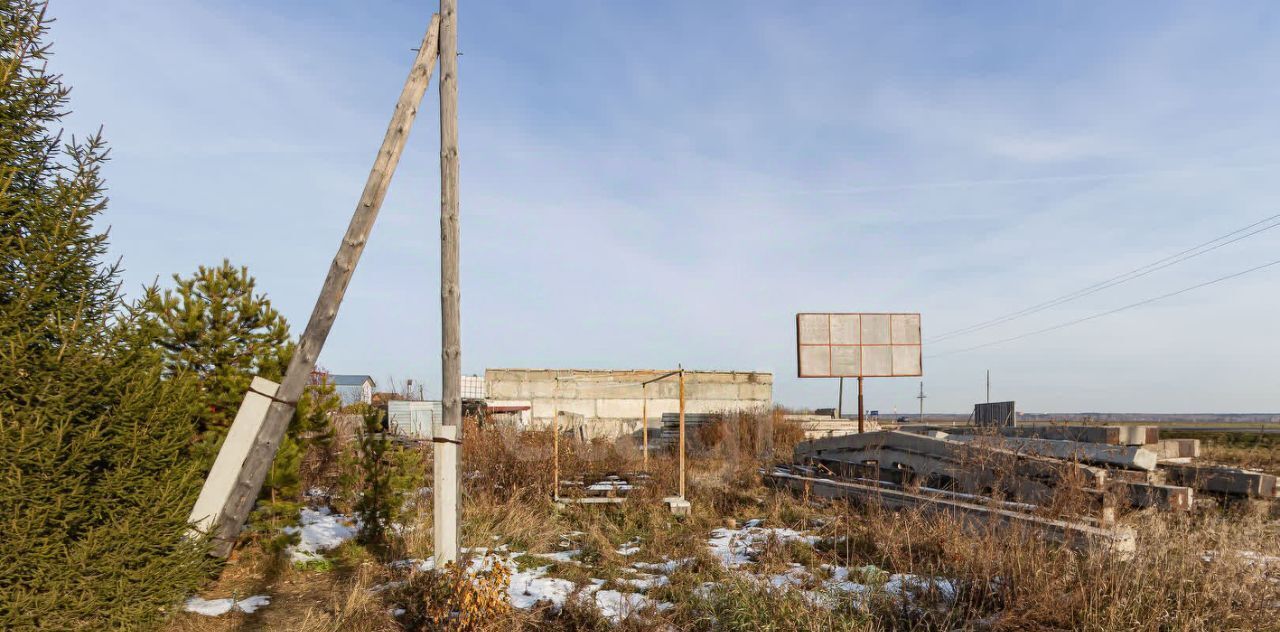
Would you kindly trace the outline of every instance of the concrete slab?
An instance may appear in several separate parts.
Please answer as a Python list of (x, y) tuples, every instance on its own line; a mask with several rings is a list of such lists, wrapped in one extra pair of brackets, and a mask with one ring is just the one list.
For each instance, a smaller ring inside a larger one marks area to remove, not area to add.
[(957, 435), (951, 438), (957, 441), (986, 446), (998, 447), (1026, 453), (1105, 466), (1112, 466), (1149, 471), (1155, 469), (1158, 459), (1157, 453), (1139, 447), (1033, 438), (1011, 437), (995, 437), (964, 435)]
[(1160, 468), (1165, 471), (1167, 482), (1177, 485), (1183, 485), (1202, 491), (1249, 498), (1270, 499), (1277, 497), (1277, 477), (1269, 474), (1235, 468), (1216, 466), (1169, 464), (1161, 463)]
[(691, 512), (691, 503), (685, 499), (678, 497), (666, 497), (664, 502), (668, 507), (673, 515), (680, 516), (688, 516)]
[(192, 535), (207, 533), (216, 525), (218, 519), (231, 495), (246, 457), (255, 440), (279, 385), (274, 382), (258, 377), (254, 377), (231, 425), (189, 517), (189, 522), (193, 523)]
[(928, 512), (952, 516), (967, 528), (978, 530), (994, 527), (1031, 529), (1044, 536), (1075, 549), (1099, 548), (1122, 558), (1130, 558), (1136, 549), (1136, 537), (1132, 529), (1120, 527), (1102, 528), (1076, 522), (1043, 518), (1026, 513), (947, 498), (937, 497), (875, 486), (775, 472), (765, 476), (766, 481), (772, 484), (820, 497), (878, 503), (893, 509), (918, 508)]

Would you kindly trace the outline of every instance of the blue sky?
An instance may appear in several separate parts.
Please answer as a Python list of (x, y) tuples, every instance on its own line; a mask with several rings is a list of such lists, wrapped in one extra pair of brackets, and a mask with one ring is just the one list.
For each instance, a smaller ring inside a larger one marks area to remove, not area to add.
[[(794, 315), (797, 311), (920, 311), (926, 338), (1020, 309), (1100, 281), (1280, 212), (1280, 44), (1275, 3), (1233, 3), (1229, 12), (1211, 3), (459, 2), (464, 372), (481, 374), (485, 367), (672, 367), (772, 371), (777, 401), (791, 405), (834, 406), (835, 382), (795, 378)], [(102, 125), (114, 151), (108, 177), (113, 252), (123, 257), (128, 289), (226, 258), (244, 264), (300, 333), (363, 184), (396, 97), (435, 2), (52, 0), (54, 66), (74, 88), (69, 131), (86, 133)], [(1027, 411), (1280, 411), (1279, 266), (1151, 305), (1013, 343), (924, 360), (928, 410), (963, 411), (983, 398), (984, 370), (992, 370), (994, 399), (1014, 399)], [(439, 393), (437, 94), (427, 94), (413, 136), (320, 362), (335, 371), (420, 379)], [(926, 356), (1024, 333), (1192, 285), (1280, 257), (1279, 229), (1055, 309), (927, 347)], [(868, 380), (868, 408), (914, 411), (918, 380)]]

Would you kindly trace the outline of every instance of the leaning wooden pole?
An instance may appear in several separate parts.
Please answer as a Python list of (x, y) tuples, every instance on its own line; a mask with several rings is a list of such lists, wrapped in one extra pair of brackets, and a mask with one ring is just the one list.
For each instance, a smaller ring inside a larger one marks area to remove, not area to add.
[(437, 57), (441, 19), (434, 15), (397, 102), (389, 125), (357, 206), (328, 273), (310, 318), (256, 438), (243, 463), (234, 488), (217, 521), (212, 554), (225, 557), (229, 554), (244, 522), (252, 509), (272, 462), (336, 316), (346, 289), (366, 243), (404, 148), (421, 99), (427, 89)]
[(438, 567), (458, 558), (458, 483), (461, 471), (458, 450), (462, 437), (459, 249), (459, 171), (457, 81), (457, 35), (456, 0), (440, 0), (441, 25), (439, 42), (440, 72), (440, 101), (441, 247), (442, 399), (443, 417), (442, 432), (435, 435), (434, 490), (434, 555)]

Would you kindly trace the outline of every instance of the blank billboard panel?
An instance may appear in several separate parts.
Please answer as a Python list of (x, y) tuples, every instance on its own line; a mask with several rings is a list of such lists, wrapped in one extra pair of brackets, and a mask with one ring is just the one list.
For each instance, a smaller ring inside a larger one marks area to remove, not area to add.
[(921, 319), (918, 313), (798, 313), (796, 322), (798, 377), (905, 377), (922, 375), (921, 336)]

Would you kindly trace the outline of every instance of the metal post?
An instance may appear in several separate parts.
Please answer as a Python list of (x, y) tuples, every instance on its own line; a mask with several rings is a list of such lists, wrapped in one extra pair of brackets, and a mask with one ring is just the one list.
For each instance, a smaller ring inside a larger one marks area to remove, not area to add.
[[(434, 551), (437, 568), (458, 558), (458, 483), (462, 469), (458, 447), (462, 439), (459, 242), (459, 172), (457, 90), (457, 37), (456, 0), (440, 0), (441, 24), (439, 42), (439, 58), (441, 214), (441, 269), (442, 379), (443, 437), (436, 437), (437, 457), (434, 467)], [(454, 472), (445, 471), (451, 464)]]
[(857, 378), (858, 382), (858, 431), (861, 435), (865, 430), (864, 421), (864, 406), (863, 383), (863, 377), (860, 376)]
[(681, 366), (679, 373), (679, 496), (681, 500), (685, 500), (686, 492), (685, 455), (686, 440), (685, 417), (685, 385), (684, 372)]
[(840, 377), (839, 380), (838, 403), (836, 414), (836, 419), (842, 419), (843, 391), (843, 377)]

